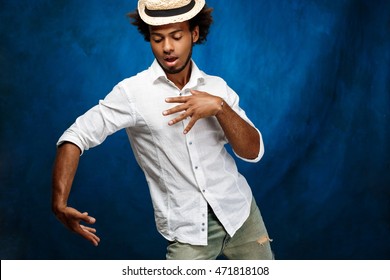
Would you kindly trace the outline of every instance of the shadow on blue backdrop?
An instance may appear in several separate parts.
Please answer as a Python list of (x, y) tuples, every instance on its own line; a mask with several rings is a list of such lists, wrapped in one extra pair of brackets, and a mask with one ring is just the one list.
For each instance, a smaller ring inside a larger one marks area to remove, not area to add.
[[(237, 161), (240, 170), (247, 178), (257, 199), (273, 243), (273, 249), (278, 259), (390, 259), (390, 78), (390, 2), (361, 0), (220, 1), (209, 0), (208, 5), (214, 8), (214, 23), (206, 45), (194, 47), (194, 59), (205, 72), (223, 77), (240, 96), (242, 106), (252, 120), (262, 132), (265, 143), (265, 156), (257, 165)], [(85, 153), (82, 157), (69, 203), (82, 211), (87, 210), (97, 218), (97, 229), (102, 240), (97, 248), (65, 229), (53, 216), (50, 209), (51, 171), (56, 149), (55, 144), (60, 135), (74, 120), (106, 95), (116, 83), (145, 69), (152, 63), (153, 57), (149, 46), (129, 23), (125, 13), (134, 10), (137, 1), (43, 1), (0, 1), (0, 189), (0, 259), (164, 259), (166, 242), (156, 231), (150, 197), (145, 179), (133, 156), (125, 132), (121, 131), (107, 139), (102, 145)]]

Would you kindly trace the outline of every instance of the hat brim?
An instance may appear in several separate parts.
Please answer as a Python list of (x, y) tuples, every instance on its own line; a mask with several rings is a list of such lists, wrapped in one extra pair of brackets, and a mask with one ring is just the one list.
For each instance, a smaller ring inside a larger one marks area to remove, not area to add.
[(193, 5), (192, 9), (187, 12), (171, 16), (151, 16), (145, 13), (145, 0), (140, 0), (138, 3), (138, 11), (142, 20), (149, 25), (155, 26), (159, 26), (174, 23), (183, 22), (189, 20), (197, 15), (202, 9), (205, 5), (205, 0), (194, 0), (195, 2), (194, 7)]

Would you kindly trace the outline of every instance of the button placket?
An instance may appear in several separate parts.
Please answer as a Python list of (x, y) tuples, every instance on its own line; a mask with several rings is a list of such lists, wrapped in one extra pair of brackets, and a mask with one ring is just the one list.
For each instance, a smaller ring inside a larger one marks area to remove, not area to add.
[[(200, 226), (201, 224), (200, 228), (203, 235), (204, 233), (205, 235), (207, 227), (207, 223), (208, 215), (205, 213), (204, 213), (200, 216), (202, 216)], [(207, 238), (207, 235), (206, 236)]]
[(200, 189), (202, 190), (203, 188), (204, 183), (202, 178), (203, 174), (202, 170), (201, 172), (199, 157), (196, 150), (192, 136), (189, 134), (187, 134), (187, 145), (191, 160), (194, 172), (195, 172), (195, 177), (198, 183)]

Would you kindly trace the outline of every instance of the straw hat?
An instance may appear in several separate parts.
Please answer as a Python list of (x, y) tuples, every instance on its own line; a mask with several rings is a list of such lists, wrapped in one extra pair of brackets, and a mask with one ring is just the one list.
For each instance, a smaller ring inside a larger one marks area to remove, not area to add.
[(163, 25), (173, 23), (186, 21), (192, 18), (198, 14), (205, 5), (205, 0), (138, 0), (138, 11), (142, 20), (146, 23), (150, 25), (155, 26)]

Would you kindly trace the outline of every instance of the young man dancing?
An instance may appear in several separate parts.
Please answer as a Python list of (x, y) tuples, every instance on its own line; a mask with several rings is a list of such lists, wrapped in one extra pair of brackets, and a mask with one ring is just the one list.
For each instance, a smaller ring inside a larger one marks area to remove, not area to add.
[(192, 49), (195, 44), (201, 44), (206, 40), (212, 20), (211, 13), (204, 0), (140, 0), (136, 11), (129, 15), (152, 49), (155, 59), (150, 68), (117, 84), (105, 98), (79, 118), (59, 139), (53, 175), (52, 208), (58, 219), (71, 230), (79, 234), (97, 246), (100, 241), (95, 229), (82, 223), (92, 225), (97, 221), (86, 212), (82, 213), (67, 204), (68, 199), (80, 156), (84, 151), (102, 143), (106, 137), (121, 129), (126, 129), (135, 157), (146, 177), (149, 186), (158, 231), (169, 241), (166, 255), (167, 259), (215, 259), (222, 254), (229, 259), (273, 259), (269, 237), (247, 181), (238, 171), (234, 160), (224, 147), (229, 143), (237, 157), (250, 162), (258, 162), (264, 153), (262, 136), (239, 106), (239, 97), (221, 78), (208, 75), (200, 70), (192, 59)]

